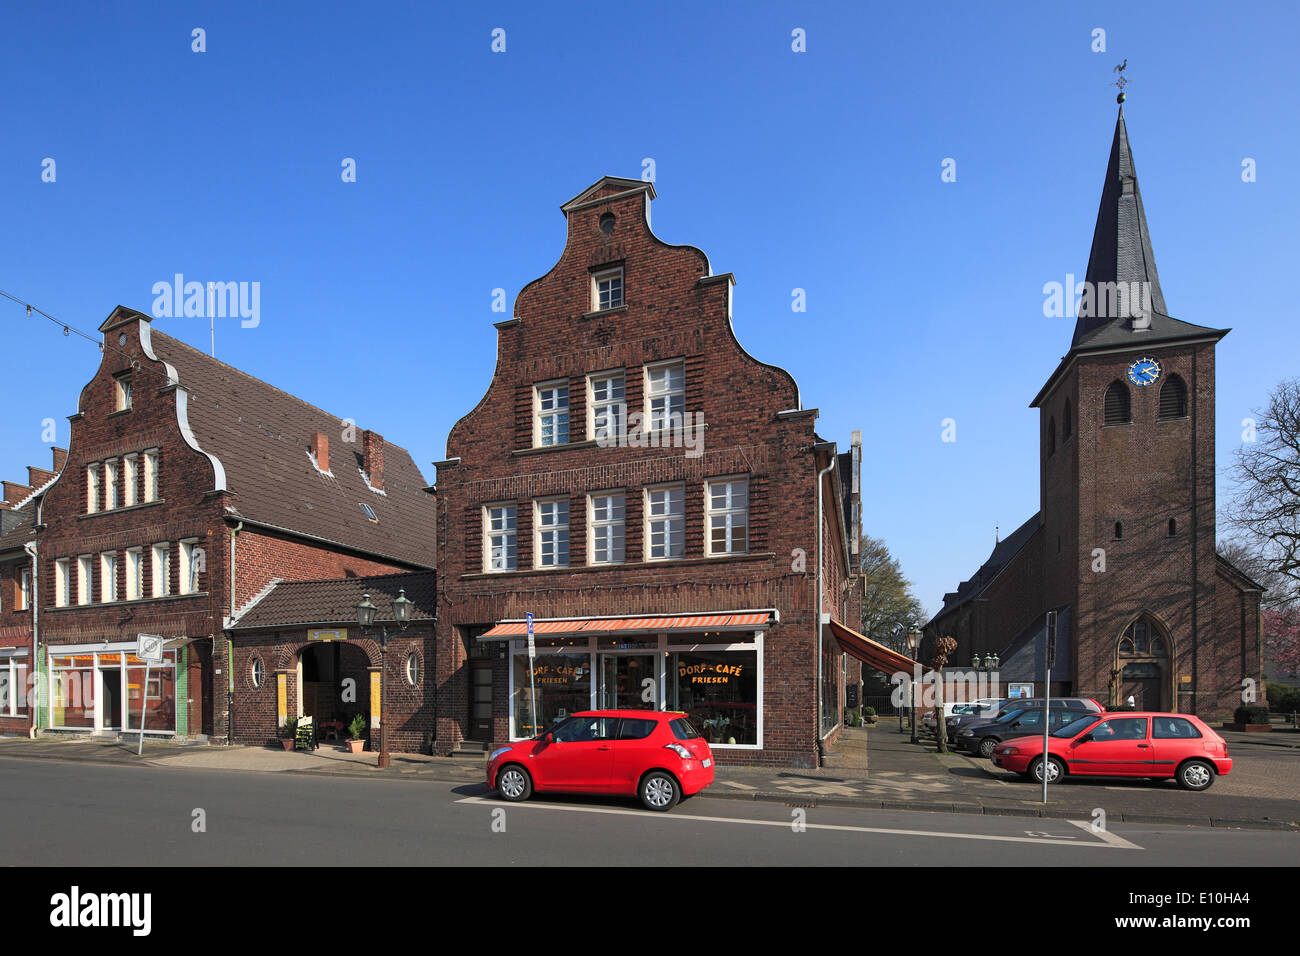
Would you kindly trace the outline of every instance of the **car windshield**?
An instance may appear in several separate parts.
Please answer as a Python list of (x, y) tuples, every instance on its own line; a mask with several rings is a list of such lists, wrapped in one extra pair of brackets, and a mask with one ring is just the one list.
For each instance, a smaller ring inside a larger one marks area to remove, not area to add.
[(1028, 708), (1022, 708), (1006, 712), (996, 720), (999, 723), (1008, 723), (1013, 721), (1023, 714), (1027, 712)]
[(1061, 726), (1059, 729), (1051, 734), (1055, 737), (1072, 737), (1084, 731), (1090, 723), (1098, 719), (1100, 715), (1094, 714), (1086, 714)]

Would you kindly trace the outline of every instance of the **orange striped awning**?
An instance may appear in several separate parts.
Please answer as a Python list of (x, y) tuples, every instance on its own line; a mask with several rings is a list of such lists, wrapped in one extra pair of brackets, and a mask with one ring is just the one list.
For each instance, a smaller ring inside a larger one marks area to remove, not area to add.
[[(591, 618), (538, 620), (534, 622), (534, 635), (558, 635), (668, 631), (677, 632), (747, 629), (765, 626), (774, 619), (771, 611), (744, 611), (706, 614), (684, 614), (621, 618)], [(481, 636), (478, 640), (496, 640), (524, 636), (527, 632), (526, 621), (502, 621)]]

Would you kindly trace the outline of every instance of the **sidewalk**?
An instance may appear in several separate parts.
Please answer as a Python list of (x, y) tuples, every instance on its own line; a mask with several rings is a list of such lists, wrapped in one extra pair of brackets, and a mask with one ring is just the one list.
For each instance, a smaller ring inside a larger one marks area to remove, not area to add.
[[(719, 765), (709, 797), (774, 802), (803, 807), (834, 806), (1093, 820), (1094, 811), (1101, 808), (1111, 822), (1177, 823), (1200, 826), (1300, 829), (1300, 801), (1289, 781), (1300, 778), (1300, 754), (1290, 755), (1271, 746), (1252, 750), (1270, 761), (1269, 772), (1242, 772), (1242, 754), (1255, 740), (1242, 744), (1229, 740), (1238, 760), (1232, 775), (1219, 779), (1207, 793), (1189, 793), (1168, 782), (1075, 779), (1049, 789), (1049, 804), (1042, 805), (1040, 788), (997, 770), (989, 762), (954, 753), (936, 754), (932, 739), (916, 745), (892, 723), (882, 722), (867, 728), (845, 728), (823, 768), (804, 770)], [(394, 753), (388, 770), (378, 770), (374, 751), (354, 755), (330, 743), (313, 752), (291, 752), (246, 746), (214, 747), (146, 739), (143, 757), (137, 757), (135, 740), (42, 737), (0, 739), (0, 756), (220, 770), (299, 773), (332, 776), (438, 781), (484, 786), (483, 760)]]

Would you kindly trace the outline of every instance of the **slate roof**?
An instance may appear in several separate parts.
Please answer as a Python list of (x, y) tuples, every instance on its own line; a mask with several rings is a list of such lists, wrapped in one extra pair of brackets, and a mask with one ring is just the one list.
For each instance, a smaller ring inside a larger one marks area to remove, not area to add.
[(990, 586), (999, 573), (1022, 549), (1039, 529), (1041, 521), (1041, 513), (1036, 513), (1012, 533), (998, 542), (988, 558), (971, 578), (961, 583), (956, 591), (945, 594), (943, 606), (932, 620), (936, 620), (979, 595)]
[[(1003, 684), (1011, 682), (1029, 682), (1041, 680), (1044, 673), (1046, 661), (1046, 615), (1040, 615), (1007, 645), (998, 655), (1000, 659), (998, 675)], [(1053, 681), (1073, 680), (1073, 656), (1071, 650), (1072, 607), (1067, 604), (1057, 609), (1057, 622), (1056, 647), (1052, 673)]]
[(24, 545), (34, 538), (34, 513), (26, 510), (22, 512), (0, 512), (6, 515), (19, 515), (23, 520), (16, 522), (9, 521), (5, 526), (7, 530), (0, 536), (0, 555), (15, 551), (21, 551)]
[[(435, 511), (433, 499), (425, 492), (426, 480), (404, 447), (384, 443), (383, 494), (370, 489), (361, 472), (361, 429), (352, 443), (343, 442), (344, 421), (152, 328), (148, 340), (156, 357), (174, 367), (180, 388), (187, 390), (188, 420), (200, 449), (218, 459), (225, 473), (226, 488), (236, 494), (229, 518), (260, 523), (417, 567), (432, 567), (435, 559)], [(316, 431), (329, 438), (330, 476), (320, 473), (308, 451)], [(120, 307), (121, 314), (149, 322), (151, 317)], [(367, 503), (379, 520), (371, 522), (360, 507)]]
[(367, 593), (377, 609), (376, 620), (382, 622), (393, 621), (392, 605), (402, 588), (413, 603), (411, 621), (430, 621), (436, 617), (436, 572), (428, 571), (404, 574), (297, 582), (282, 582), (275, 585), (266, 596), (245, 611), (229, 629), (236, 631), (264, 630), (309, 625), (356, 625), (356, 607)]

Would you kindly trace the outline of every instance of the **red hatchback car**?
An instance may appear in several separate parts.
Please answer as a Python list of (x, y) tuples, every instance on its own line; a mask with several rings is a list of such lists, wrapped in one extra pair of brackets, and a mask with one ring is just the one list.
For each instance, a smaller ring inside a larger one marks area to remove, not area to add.
[(685, 797), (700, 792), (714, 781), (714, 760), (707, 741), (696, 731), (684, 713), (635, 710), (577, 712), (538, 737), (497, 749), (487, 759), (487, 785), (509, 802), (526, 801), (533, 792), (557, 792), (636, 795), (649, 810), (667, 811)]
[(1216, 776), (1229, 774), (1233, 765), (1225, 741), (1202, 721), (1192, 715), (1148, 712), (1113, 712), (1088, 715), (1057, 730), (1048, 737), (1048, 760), (1043, 760), (1043, 737), (1016, 737), (997, 746), (992, 755), (993, 764), (1041, 783), (1045, 767), (1049, 783), (1057, 782), (1066, 774), (1176, 779), (1181, 788), (1198, 792), (1210, 787)]

